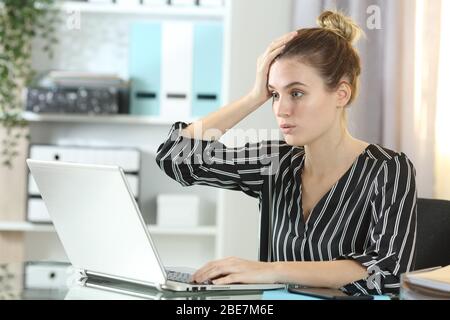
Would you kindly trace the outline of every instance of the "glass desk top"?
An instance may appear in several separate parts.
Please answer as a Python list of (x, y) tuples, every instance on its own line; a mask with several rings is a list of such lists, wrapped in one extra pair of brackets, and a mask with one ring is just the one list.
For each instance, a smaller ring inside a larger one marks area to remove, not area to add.
[(0, 263), (0, 299), (29, 300), (58, 300), (62, 299), (69, 300), (73, 299), (78, 300), (120, 300), (139, 299), (162, 300), (166, 299), (185, 300), (259, 300), (263, 298), (263, 291), (234, 292), (228, 291), (220, 292), (196, 293), (161, 291), (148, 287), (130, 284), (114, 282), (114, 285), (110, 286), (111, 290), (106, 290), (83, 286), (79, 284), (79, 275), (70, 264), (57, 262), (25, 262), (21, 263), (11, 263), (5, 264)]
[[(121, 282), (111, 282), (105, 279), (97, 280), (91, 277), (87, 281), (91, 286), (87, 287), (80, 284), (80, 275), (70, 264), (58, 262), (25, 262), (21, 263), (0, 263), (0, 299), (27, 300), (134, 300), (138, 299), (153, 300), (320, 300), (315, 297), (289, 293), (286, 289), (259, 291), (236, 291), (182, 292), (160, 291), (154, 288)], [(374, 296), (374, 300), (389, 300), (389, 296)], [(95, 285), (101, 285), (108, 290), (95, 288)]]

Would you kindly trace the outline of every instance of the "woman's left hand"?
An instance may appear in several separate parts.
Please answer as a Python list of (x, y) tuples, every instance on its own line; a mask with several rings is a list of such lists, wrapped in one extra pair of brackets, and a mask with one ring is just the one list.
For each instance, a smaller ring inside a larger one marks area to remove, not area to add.
[(234, 257), (227, 258), (210, 262), (195, 272), (193, 276), (193, 281), (200, 283), (210, 280), (215, 284), (247, 283), (276, 283), (276, 276), (273, 263), (252, 261), (242, 259)]

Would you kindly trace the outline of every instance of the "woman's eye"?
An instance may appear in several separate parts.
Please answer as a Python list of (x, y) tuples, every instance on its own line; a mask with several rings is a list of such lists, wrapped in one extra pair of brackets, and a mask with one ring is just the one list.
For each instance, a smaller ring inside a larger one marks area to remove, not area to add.
[(301, 92), (293, 92), (292, 95), (294, 98), (299, 98), (303, 96), (304, 94)]
[[(305, 93), (299, 92), (292, 92), (292, 97), (297, 98), (301, 98), (304, 94)], [(272, 98), (277, 99), (279, 98), (279, 94), (275, 92), (271, 92)]]

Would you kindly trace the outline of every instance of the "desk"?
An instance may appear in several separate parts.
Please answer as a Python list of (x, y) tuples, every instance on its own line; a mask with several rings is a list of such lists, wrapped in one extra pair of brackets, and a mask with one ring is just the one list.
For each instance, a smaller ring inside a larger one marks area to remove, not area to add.
[[(316, 298), (289, 293), (285, 290), (255, 291), (246, 292), (242, 291), (237, 292), (223, 291), (225, 292), (189, 293), (184, 292), (180, 293), (167, 291), (163, 292), (151, 288), (132, 286), (133, 290), (126, 290), (128, 294), (81, 286), (77, 282), (77, 277), (70, 265), (62, 264), (53, 264), (64, 272), (54, 272), (53, 278), (51, 274), (47, 281), (37, 281), (31, 278), (37, 276), (36, 269), (43, 270), (42, 266), (51, 268), (52, 263), (29, 262), (21, 263), (0, 264), (0, 299), (33, 300), (123, 300), (149, 299), (152, 300), (320, 300)], [(375, 300), (386, 300), (390, 298), (381, 296), (376, 296)], [(127, 289), (125, 286), (120, 289)]]

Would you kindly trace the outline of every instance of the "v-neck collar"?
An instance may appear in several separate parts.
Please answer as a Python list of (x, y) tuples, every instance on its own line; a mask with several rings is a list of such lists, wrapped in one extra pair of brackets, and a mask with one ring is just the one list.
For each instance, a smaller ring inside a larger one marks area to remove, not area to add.
[(347, 178), (350, 173), (354, 168), (362, 157), (366, 155), (366, 154), (373, 145), (374, 144), (369, 144), (360, 155), (356, 158), (352, 164), (347, 170), (331, 187), (317, 202), (311, 210), (309, 214), (307, 219), (305, 220), (303, 209), (303, 199), (302, 192), (303, 194), (302, 185), (303, 185), (301, 177), (301, 173), (304, 167), (305, 154), (304, 152), (299, 165), (300, 167), (296, 175), (295, 180), (296, 178), (300, 189), (299, 193), (300, 199), (299, 203), (300, 205), (299, 209), (301, 216), (301, 220), (306, 227), (312, 219), (313, 214), (317, 211), (317, 208), (322, 206), (322, 204), (329, 196), (332, 190), (334, 190), (338, 186), (340, 182)]

